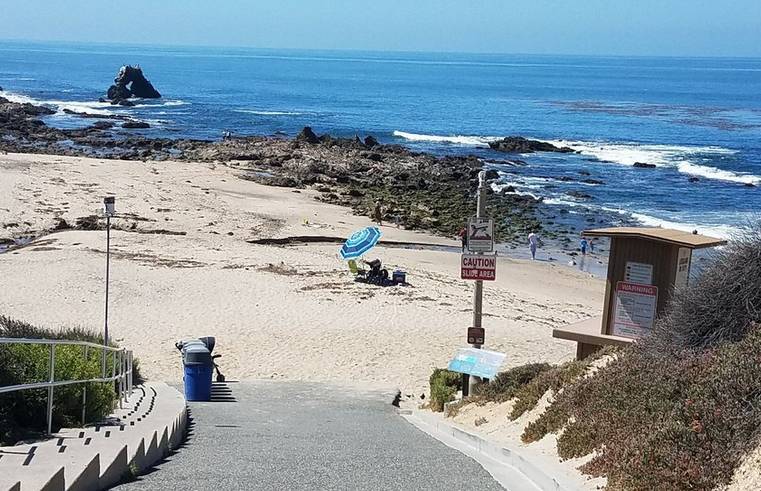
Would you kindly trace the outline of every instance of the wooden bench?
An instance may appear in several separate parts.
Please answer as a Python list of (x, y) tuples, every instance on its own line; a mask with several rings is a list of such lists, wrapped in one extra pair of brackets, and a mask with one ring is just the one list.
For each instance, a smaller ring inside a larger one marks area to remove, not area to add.
[(629, 338), (605, 334), (601, 334), (602, 316), (591, 318), (568, 325), (553, 329), (552, 334), (554, 338), (576, 341), (577, 345), (576, 359), (580, 360), (599, 350), (604, 346), (627, 346), (636, 340)]

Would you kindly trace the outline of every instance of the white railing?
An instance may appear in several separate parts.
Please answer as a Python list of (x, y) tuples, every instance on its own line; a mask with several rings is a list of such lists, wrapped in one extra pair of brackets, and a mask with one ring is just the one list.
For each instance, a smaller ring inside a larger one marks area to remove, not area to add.
[[(49, 345), (48, 381), (6, 386), (0, 386), (0, 394), (26, 390), (41, 389), (47, 388), (48, 392), (47, 411), (47, 433), (52, 434), (53, 397), (55, 387), (84, 384), (82, 394), (82, 425), (86, 423), (85, 418), (87, 403), (87, 383), (102, 383), (117, 382), (116, 387), (120, 407), (131, 396), (133, 388), (133, 353), (123, 348), (116, 348), (88, 342), (80, 341), (17, 338), (0, 338), (0, 345), (11, 344)], [(100, 350), (102, 355), (101, 377), (76, 380), (55, 380), (56, 347), (60, 345), (67, 346), (81, 346), (85, 363), (89, 360), (89, 349)], [(108, 376), (107, 365), (107, 352), (111, 353), (111, 365), (110, 376)]]

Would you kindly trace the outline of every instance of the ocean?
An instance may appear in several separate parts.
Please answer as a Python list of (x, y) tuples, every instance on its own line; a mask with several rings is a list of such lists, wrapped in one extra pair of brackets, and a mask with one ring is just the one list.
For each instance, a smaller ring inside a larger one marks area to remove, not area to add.
[[(476, 154), (501, 172), (501, 183), (494, 187), (512, 186), (515, 191), (544, 199), (545, 204), (585, 215), (596, 212), (632, 217), (645, 225), (660, 225), (726, 237), (757, 216), (761, 195), (761, 59), (606, 57), (287, 50), (13, 42), (0, 42), (0, 96), (19, 101), (44, 102), (60, 109), (45, 122), (60, 127), (79, 127), (92, 122), (62, 113), (63, 109), (102, 114), (128, 114), (152, 124), (147, 130), (124, 130), (157, 137), (218, 139), (227, 131), (237, 135), (295, 135), (305, 126), (336, 136), (372, 135), (382, 142), (403, 144), (415, 150), (446, 154)], [(138, 64), (164, 98), (136, 101), (136, 107), (124, 108), (98, 102), (123, 64)], [(487, 142), (512, 134), (570, 146), (578, 153), (507, 155), (490, 150)], [(504, 165), (505, 158), (522, 160), (522, 165)], [(634, 167), (637, 162), (656, 165), (651, 169)]]

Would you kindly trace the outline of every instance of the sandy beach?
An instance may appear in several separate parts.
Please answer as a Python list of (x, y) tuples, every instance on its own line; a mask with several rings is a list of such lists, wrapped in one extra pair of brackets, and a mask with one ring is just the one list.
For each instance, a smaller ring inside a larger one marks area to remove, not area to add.
[[(80, 218), (100, 213), (103, 195), (116, 195), (118, 214), (112, 235), (110, 328), (113, 339), (135, 350), (149, 379), (173, 381), (181, 379), (181, 365), (174, 343), (181, 338), (216, 335), (221, 368), (231, 380), (266, 378), (337, 382), (423, 393), (432, 368), (445, 366), (457, 347), (465, 346), (464, 331), (471, 322), (472, 284), (459, 279), (459, 242), (383, 224), (383, 239), (446, 247), (376, 247), (369, 256), (382, 259), (386, 267), (406, 270), (410, 286), (381, 288), (354, 282), (334, 243), (254, 244), (249, 241), (302, 236), (344, 237), (371, 222), (348, 209), (315, 201), (313, 191), (271, 187), (240, 179), (236, 168), (208, 163), (131, 161), (21, 154), (0, 155), (0, 239), (39, 236), (29, 245), (0, 254), (0, 277), (3, 281), (0, 314), (49, 327), (77, 325), (102, 330), (106, 236), (104, 231), (68, 230), (41, 235), (63, 220), (72, 225)], [(551, 338), (551, 328), (596, 314), (605, 288), (601, 280), (557, 264), (499, 258), (497, 281), (486, 285), (484, 303), (487, 348), (507, 353), (506, 367), (537, 361), (559, 362), (573, 357), (575, 345)]]

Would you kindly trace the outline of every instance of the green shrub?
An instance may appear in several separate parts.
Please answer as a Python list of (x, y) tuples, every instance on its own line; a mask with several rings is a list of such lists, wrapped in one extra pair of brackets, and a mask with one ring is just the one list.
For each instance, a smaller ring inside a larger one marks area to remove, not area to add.
[(700, 276), (687, 287), (677, 290), (665, 314), (659, 320), (656, 326), (656, 341), (667, 347), (703, 348), (714, 347), (724, 342), (729, 342), (741, 340), (753, 324), (761, 323), (761, 237), (761, 221), (749, 226), (731, 240), (726, 247), (712, 254), (711, 260)]
[(453, 400), (456, 393), (462, 386), (462, 374), (444, 369), (435, 369), (429, 379), (430, 391), (430, 407), (432, 411), (441, 412), (444, 410), (444, 404)]
[[(47, 406), (48, 388), (0, 394), (0, 444), (8, 444), (24, 438), (39, 437), (47, 428)], [(113, 410), (116, 400), (115, 386), (111, 383), (87, 383), (54, 388), (53, 427), (78, 426), (82, 424), (82, 396), (85, 385), (87, 392), (86, 421), (98, 421)], [(12, 344), (0, 346), (0, 386), (49, 381), (50, 345)], [(102, 368), (102, 351), (90, 348), (86, 359), (83, 346), (55, 346), (56, 369), (55, 380), (77, 380), (100, 377)], [(0, 337), (15, 337), (77, 340), (102, 343), (101, 336), (79, 329), (53, 331), (42, 329), (0, 315)], [(107, 357), (107, 367), (112, 367), (113, 354), (109, 353)], [(137, 371), (134, 379), (137, 384), (142, 379)]]
[(629, 347), (593, 377), (578, 379), (566, 387), (545, 412), (524, 430), (523, 439), (527, 442), (535, 441), (552, 432), (563, 430), (558, 439), (558, 450), (561, 458), (573, 458), (594, 453), (594, 457), (581, 469), (592, 475), (607, 476), (609, 488), (635, 491), (684, 489), (709, 490), (729, 483), (742, 458), (757, 446), (761, 436), (761, 328), (759, 321), (761, 307), (761, 226), (757, 225), (717, 255), (698, 280), (675, 296), (665, 315), (658, 320), (652, 335)]
[(537, 421), (526, 428), (524, 439), (532, 442), (545, 434), (565, 428), (558, 441), (558, 450), (562, 458), (574, 458), (597, 451), (597, 455), (582, 470), (593, 475), (606, 475), (611, 489), (640, 490), (677, 489), (711, 489), (729, 482), (742, 456), (755, 447), (761, 434), (761, 392), (758, 387), (761, 380), (761, 328), (756, 327), (741, 341), (710, 350), (698, 351), (681, 349), (665, 353), (654, 350), (648, 343), (637, 344), (594, 377), (582, 380), (565, 390)]
[(500, 373), (487, 384), (483, 384), (477, 387), (475, 396), (487, 401), (500, 403), (508, 401), (514, 398), (519, 390), (531, 382), (539, 375), (551, 369), (551, 365), (547, 363), (532, 363), (513, 368), (507, 371)]
[(584, 375), (592, 363), (605, 356), (609, 356), (619, 351), (613, 347), (606, 347), (582, 360), (574, 360), (566, 362), (558, 366), (543, 370), (528, 383), (520, 387), (515, 393), (516, 401), (509, 417), (513, 420), (517, 419), (526, 412), (532, 410), (547, 391), (551, 390), (556, 393), (577, 380)]

